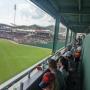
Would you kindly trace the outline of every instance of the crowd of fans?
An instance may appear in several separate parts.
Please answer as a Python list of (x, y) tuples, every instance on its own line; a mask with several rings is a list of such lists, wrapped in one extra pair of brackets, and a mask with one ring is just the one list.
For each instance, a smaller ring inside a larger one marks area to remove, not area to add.
[(66, 47), (62, 53), (59, 53), (59, 57), (58, 60), (56, 60), (52, 58), (51, 57), (51, 61), (50, 59), (48, 63), (49, 67), (49, 70), (44, 74), (40, 83), (39, 82), (39, 87), (43, 90), (67, 90), (67, 86), (68, 88), (67, 84), (68, 78), (72, 72), (78, 72), (79, 65), (80, 61), (81, 51), (82, 39), (83, 38), (79, 37), (78, 38), (74, 40), (71, 44)]

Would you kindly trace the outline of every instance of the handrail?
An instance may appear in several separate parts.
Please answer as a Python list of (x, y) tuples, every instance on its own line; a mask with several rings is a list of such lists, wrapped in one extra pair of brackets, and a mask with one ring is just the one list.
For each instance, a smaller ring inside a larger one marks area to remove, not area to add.
[[(47, 62), (47, 59), (48, 61), (51, 57), (55, 56), (53, 55), (54, 56), (51, 55), (47, 57), (35, 64), (31, 67), (22, 72), (9, 80), (4, 83), (0, 85), (0, 90), (6, 90), (12, 86), (19, 81), (25, 77), (25, 76), (30, 75), (30, 74), (36, 67), (37, 66), (41, 64), (45, 64), (43, 63)], [(62, 50), (63, 48), (64, 50), (64, 47), (60, 49), (54, 54), (57, 55), (58, 53), (58, 52)], [(8, 82), (8, 83), (7, 84), (7, 82)]]
[(66, 47), (65, 46), (63, 47), (58, 50), (57, 50), (55, 54), (57, 54), (62, 50)]

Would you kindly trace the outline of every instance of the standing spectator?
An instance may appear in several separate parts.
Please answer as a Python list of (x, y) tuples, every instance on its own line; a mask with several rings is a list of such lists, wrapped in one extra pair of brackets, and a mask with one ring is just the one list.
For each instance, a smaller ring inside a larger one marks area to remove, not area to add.
[(51, 72), (55, 75), (55, 78), (53, 90), (64, 90), (65, 83), (64, 78), (62, 74), (57, 68), (57, 64), (55, 60), (50, 60), (49, 63), (49, 68)]

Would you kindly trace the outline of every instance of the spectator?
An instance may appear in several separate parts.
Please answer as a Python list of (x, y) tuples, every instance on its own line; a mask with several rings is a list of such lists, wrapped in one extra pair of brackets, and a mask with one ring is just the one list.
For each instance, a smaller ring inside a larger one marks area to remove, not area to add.
[(68, 52), (65, 52), (62, 56), (66, 58), (72, 57), (70, 56), (72, 55), (71, 51), (66, 51)]
[(72, 54), (70, 50), (71, 49), (67, 47), (62, 55), (63, 57), (68, 59), (68, 56), (69, 58)]
[(74, 58), (76, 65), (76, 72), (78, 70), (78, 66), (80, 61), (80, 51), (78, 50), (76, 50), (74, 54)]
[(73, 43), (71, 50), (72, 55), (73, 55), (76, 49), (76, 45), (74, 44)]
[(81, 52), (81, 46), (78, 45), (77, 47), (77, 51)]
[(53, 90), (53, 85), (54, 87), (53, 83), (54, 84), (55, 77), (53, 73), (49, 72), (46, 72), (43, 76), (42, 80), (39, 85), (40, 86), (42, 90)]
[(65, 68), (65, 63), (63, 59), (60, 59), (58, 62), (58, 68), (61, 72), (64, 78), (64, 79), (66, 83), (67, 77), (69, 74), (67, 71), (66, 66)]
[(55, 75), (55, 78), (53, 90), (64, 90), (65, 83), (64, 78), (62, 74), (57, 68), (57, 64), (55, 60), (50, 60), (49, 63), (49, 68), (51, 72)]
[(79, 36), (77, 40), (78, 40), (78, 45), (81, 45), (82, 44), (82, 40), (80, 36)]

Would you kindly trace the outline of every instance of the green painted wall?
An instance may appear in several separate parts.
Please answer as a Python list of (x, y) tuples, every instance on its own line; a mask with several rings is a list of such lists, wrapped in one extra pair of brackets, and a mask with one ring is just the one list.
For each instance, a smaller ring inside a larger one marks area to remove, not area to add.
[(83, 90), (90, 90), (90, 35), (87, 35), (83, 43), (83, 51), (82, 49), (83, 55), (82, 65), (83, 71), (83, 75), (82, 73), (83, 77)]
[[(40, 47), (52, 49), (53, 47), (53, 42), (50, 42), (46, 44), (42, 44), (38, 43), (36, 44), (31, 44), (31, 45)], [(57, 50), (63, 47), (64, 47), (65, 43), (66, 42), (58, 41), (56, 47)]]

